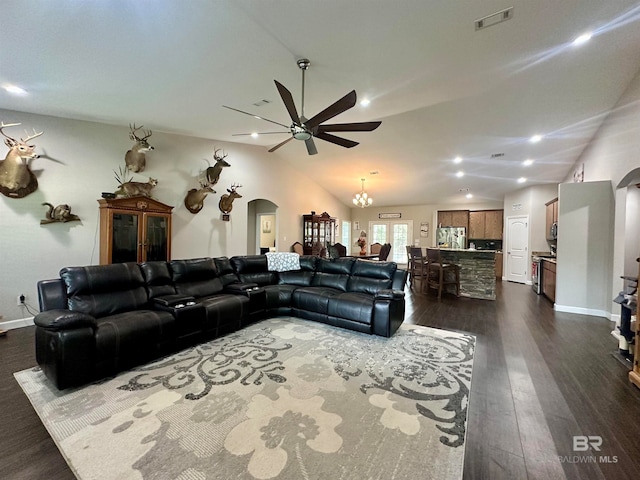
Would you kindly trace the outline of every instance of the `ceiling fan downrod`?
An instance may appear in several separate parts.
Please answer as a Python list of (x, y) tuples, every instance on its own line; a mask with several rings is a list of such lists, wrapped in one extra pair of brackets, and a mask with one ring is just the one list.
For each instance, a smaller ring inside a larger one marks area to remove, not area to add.
[(305, 58), (297, 60), (297, 64), (302, 71), (302, 88), (301, 113), (300, 117), (304, 118), (304, 109), (305, 87), (305, 71), (309, 68), (310, 64), (309, 60)]

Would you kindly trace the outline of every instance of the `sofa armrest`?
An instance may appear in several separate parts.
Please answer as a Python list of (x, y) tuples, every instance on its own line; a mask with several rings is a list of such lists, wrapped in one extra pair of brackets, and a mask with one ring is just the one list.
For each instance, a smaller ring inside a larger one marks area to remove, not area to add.
[(247, 292), (260, 289), (257, 283), (233, 283), (228, 285), (224, 288), (225, 293), (238, 294), (242, 294), (247, 295)]
[(381, 290), (375, 293), (374, 298), (376, 300), (394, 300), (403, 299), (405, 295), (404, 291), (400, 290), (392, 289), (384, 289), (386, 290)]
[(161, 296), (153, 298), (153, 302), (155, 306), (166, 307), (173, 307), (189, 305), (193, 305), (195, 302), (195, 298), (192, 296), (177, 294), (172, 294), (170, 295)]
[(98, 325), (96, 319), (92, 316), (81, 312), (77, 312), (65, 309), (54, 309), (38, 313), (34, 318), (34, 323), (39, 327), (52, 331), (67, 330), (84, 327), (90, 327), (94, 328)]

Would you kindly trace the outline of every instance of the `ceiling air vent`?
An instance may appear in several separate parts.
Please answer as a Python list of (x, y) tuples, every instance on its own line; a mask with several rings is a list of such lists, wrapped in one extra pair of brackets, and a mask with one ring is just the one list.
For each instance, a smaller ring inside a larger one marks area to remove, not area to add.
[(253, 103), (254, 106), (259, 107), (263, 106), (272, 102), (266, 99), (263, 99), (257, 102)]
[(481, 18), (474, 21), (476, 31), (492, 26), (505, 21), (510, 20), (513, 16), (513, 6), (508, 8), (500, 11), (487, 16)]

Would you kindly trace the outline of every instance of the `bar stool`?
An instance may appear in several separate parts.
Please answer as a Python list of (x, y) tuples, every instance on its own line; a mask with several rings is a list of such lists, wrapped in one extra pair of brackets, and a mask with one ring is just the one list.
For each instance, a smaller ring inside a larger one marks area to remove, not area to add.
[[(431, 248), (427, 248), (427, 259), (428, 263), (427, 268), (427, 284), (428, 288), (435, 288), (438, 292), (438, 300), (440, 300), (442, 292), (444, 286), (450, 284), (455, 284), (456, 288), (456, 296), (459, 297), (460, 291), (460, 281), (459, 266), (451, 263), (443, 263), (440, 253), (440, 249)], [(453, 276), (453, 280), (451, 280), (451, 276)], [(453, 275), (446, 275), (449, 273)]]
[(413, 288), (413, 284), (414, 280), (419, 280), (421, 284), (420, 292), (423, 293), (425, 286), (425, 280), (428, 280), (428, 276), (427, 259), (423, 257), (422, 250), (420, 247), (409, 247), (410, 259), (410, 276), (409, 274), (410, 282), (410, 288)]

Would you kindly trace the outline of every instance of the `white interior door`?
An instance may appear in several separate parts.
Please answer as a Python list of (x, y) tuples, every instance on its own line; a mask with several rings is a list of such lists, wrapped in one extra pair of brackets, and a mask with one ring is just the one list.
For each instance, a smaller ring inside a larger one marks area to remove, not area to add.
[(413, 237), (413, 220), (403, 221), (393, 221), (373, 221), (369, 222), (369, 233), (368, 242), (369, 246), (376, 242), (381, 244), (390, 243), (392, 247), (389, 256), (387, 260), (402, 264), (407, 264), (406, 245), (411, 245), (411, 240)]
[(506, 251), (507, 255), (506, 264), (506, 280), (521, 283), (526, 283), (529, 276), (528, 240), (529, 236), (528, 216), (507, 217), (507, 246)]

